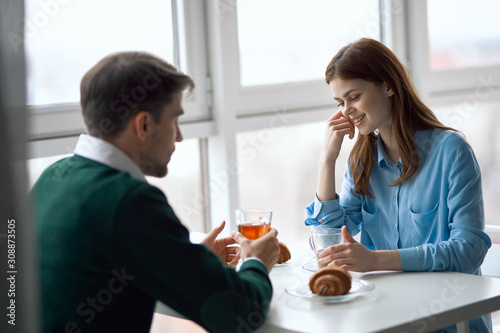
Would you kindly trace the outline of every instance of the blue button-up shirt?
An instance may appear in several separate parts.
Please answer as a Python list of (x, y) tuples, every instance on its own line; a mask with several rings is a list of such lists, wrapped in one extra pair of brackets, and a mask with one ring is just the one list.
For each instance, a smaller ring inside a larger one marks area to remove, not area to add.
[(406, 271), (453, 271), (473, 273), (478, 270), (491, 243), (490, 239), (484, 232), (484, 217), (480, 170), (472, 149), (463, 136), (457, 132), (438, 129), (415, 132), (414, 140), (419, 156), (419, 168), (413, 176), (398, 186), (389, 186), (392, 182), (400, 177), (402, 169), (401, 160), (394, 164), (385, 151), (381, 139), (377, 140), (373, 167), (369, 183), (369, 190), (374, 198), (355, 193), (352, 174), (347, 165), (341, 193), (336, 200), (322, 202), (317, 199), (306, 208), (306, 225), (326, 224), (337, 227), (346, 225), (350, 233), (354, 235), (361, 231), (361, 243), (371, 249), (382, 250), (399, 249), (402, 267)]
[[(411, 178), (396, 186), (389, 186), (392, 182), (400, 177), (402, 169), (401, 159), (395, 164), (386, 153), (381, 139), (377, 139), (374, 162), (369, 183), (369, 190), (374, 199), (354, 192), (354, 184), (352, 174), (347, 164), (342, 189), (336, 200), (320, 202), (317, 197), (306, 209), (306, 225), (326, 225), (336, 227), (345, 225), (353, 236), (361, 231), (361, 243), (373, 250), (399, 250), (403, 271), (453, 271), (480, 274), (479, 268), (492, 241), (484, 232), (484, 213), (480, 170), (472, 149), (463, 136), (455, 131), (435, 129), (415, 132), (414, 139), (419, 158), (418, 170)], [(470, 320), (470, 332), (490, 332), (491, 328), (490, 314)], [(456, 327), (447, 327), (444, 332), (456, 332)]]

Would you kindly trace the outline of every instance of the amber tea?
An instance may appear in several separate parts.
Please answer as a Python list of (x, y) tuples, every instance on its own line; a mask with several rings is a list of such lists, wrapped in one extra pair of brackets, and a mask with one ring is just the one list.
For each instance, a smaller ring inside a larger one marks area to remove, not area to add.
[(240, 209), (236, 211), (236, 222), (239, 232), (243, 234), (247, 239), (253, 240), (258, 238), (270, 231), (271, 227), (272, 212), (268, 210), (258, 210)]
[(246, 223), (238, 225), (238, 231), (243, 234), (246, 238), (252, 240), (256, 239), (269, 232), (270, 228), (270, 224), (254, 223), (249, 222), (251, 223)]

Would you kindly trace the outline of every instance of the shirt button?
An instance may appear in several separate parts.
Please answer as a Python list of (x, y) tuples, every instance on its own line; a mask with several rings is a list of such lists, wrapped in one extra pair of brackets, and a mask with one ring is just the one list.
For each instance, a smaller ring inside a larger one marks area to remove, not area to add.
[(396, 230), (397, 228), (395, 224), (393, 227), (393, 230)]

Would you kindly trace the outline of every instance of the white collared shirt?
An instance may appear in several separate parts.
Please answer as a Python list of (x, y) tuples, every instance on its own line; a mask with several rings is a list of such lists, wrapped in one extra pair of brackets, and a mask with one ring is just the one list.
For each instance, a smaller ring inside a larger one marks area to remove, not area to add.
[(134, 178), (146, 182), (144, 175), (138, 166), (121, 150), (112, 144), (96, 137), (85, 134), (81, 134), (74, 150), (74, 154), (100, 163), (121, 171), (127, 172)]

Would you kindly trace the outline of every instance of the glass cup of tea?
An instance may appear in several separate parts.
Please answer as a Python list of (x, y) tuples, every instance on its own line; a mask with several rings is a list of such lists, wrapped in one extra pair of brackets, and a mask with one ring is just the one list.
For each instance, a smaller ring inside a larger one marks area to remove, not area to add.
[(238, 209), (235, 213), (236, 213), (236, 222), (239, 232), (243, 234), (247, 239), (253, 240), (258, 238), (270, 231), (272, 215), (272, 211), (266, 210), (239, 209)]
[[(326, 227), (320, 226), (322, 227), (313, 227), (311, 230), (311, 234), (309, 238), (309, 243), (311, 248), (316, 255), (316, 259), (319, 260), (319, 256), (322, 251), (332, 245), (341, 244), (343, 240), (341, 228)], [(321, 268), (325, 267), (327, 265), (319, 265), (318, 263), (318, 267)]]

